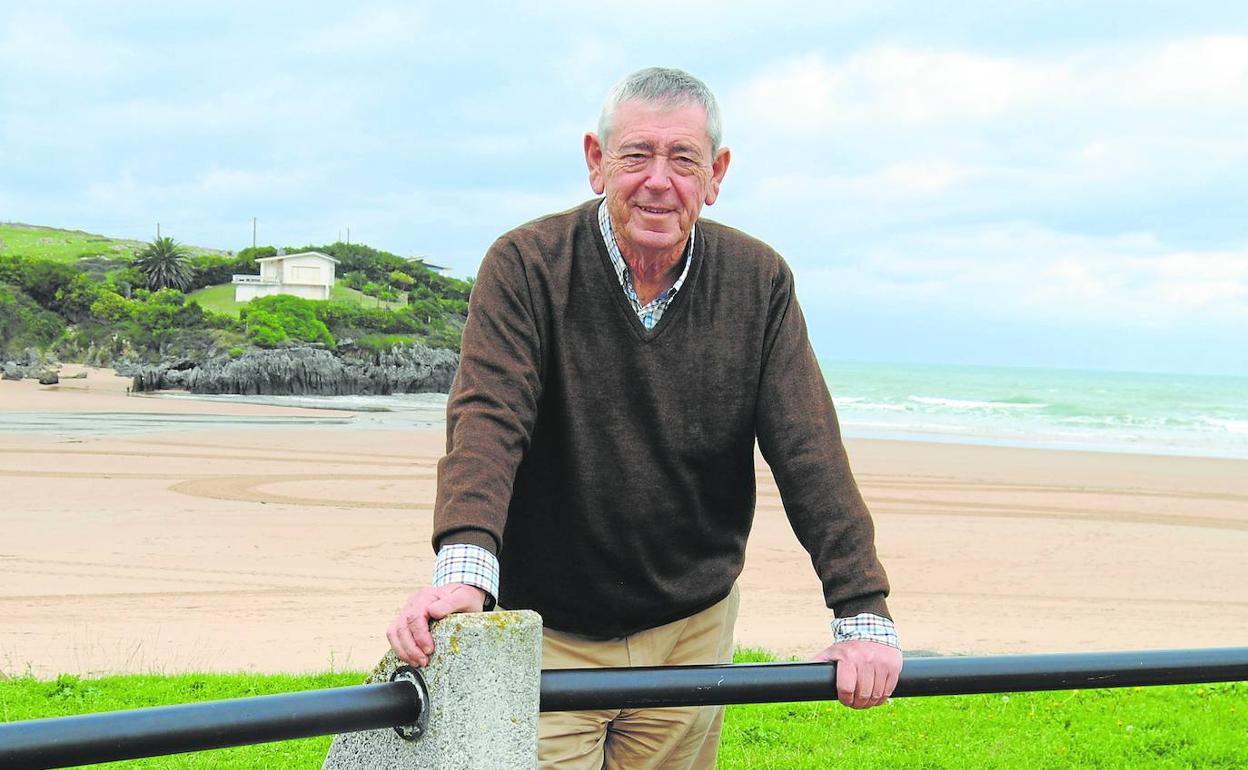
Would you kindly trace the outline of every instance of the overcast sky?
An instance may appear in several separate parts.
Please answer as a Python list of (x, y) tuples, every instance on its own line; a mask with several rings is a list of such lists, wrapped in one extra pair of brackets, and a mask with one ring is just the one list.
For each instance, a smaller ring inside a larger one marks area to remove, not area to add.
[(590, 197), (580, 146), (610, 85), (633, 69), (656, 64), (685, 67), (718, 93), (734, 158), (720, 200), (703, 214), (762, 236), (792, 264), (820, 358), (1248, 374), (1248, 2), (841, 2), (759, 2), (525, 3), (3, 3), (0, 7), (0, 219), (147, 239), (156, 228), (185, 242), (230, 250), (250, 245), (253, 215), (263, 244), (300, 245), (345, 237), (472, 275), (491, 240), (511, 226)]

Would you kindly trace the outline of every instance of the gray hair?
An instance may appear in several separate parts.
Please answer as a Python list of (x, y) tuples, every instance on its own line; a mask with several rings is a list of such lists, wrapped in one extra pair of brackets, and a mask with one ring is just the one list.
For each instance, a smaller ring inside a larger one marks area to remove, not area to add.
[(694, 105), (702, 107), (707, 117), (707, 129), (713, 155), (722, 144), (722, 122), (719, 107), (713, 93), (701, 80), (682, 70), (673, 68), (651, 67), (632, 73), (614, 86), (608, 95), (599, 118), (598, 133), (601, 143), (606, 143), (614, 122), (615, 113), (619, 105), (627, 101), (636, 100), (651, 105), (671, 109)]

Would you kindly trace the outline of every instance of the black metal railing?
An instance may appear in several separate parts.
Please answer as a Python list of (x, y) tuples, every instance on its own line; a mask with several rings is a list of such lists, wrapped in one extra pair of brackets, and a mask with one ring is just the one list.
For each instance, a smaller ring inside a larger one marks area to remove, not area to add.
[(0, 724), (0, 768), (7, 770), (30, 770), (56, 768), (172, 754), (414, 724), (421, 718), (421, 702), (416, 685), (405, 680), (387, 683), (110, 712)]
[[(907, 658), (893, 697), (903, 697), (1203, 683), (1248, 680), (1248, 647), (1182, 650), (1033, 655)], [(771, 663), (704, 666), (550, 670), (542, 672), (541, 711), (553, 711), (835, 700), (835, 664), (826, 663)]]
[[(399, 682), (0, 724), (0, 768), (15, 770), (62, 767), (338, 733), (417, 724), (428, 711), (421, 682)], [(1248, 647), (1160, 651), (972, 657), (907, 658), (894, 695), (899, 697), (1248, 681)], [(834, 663), (777, 663), (644, 668), (543, 670), (539, 710), (548, 711), (835, 700)]]

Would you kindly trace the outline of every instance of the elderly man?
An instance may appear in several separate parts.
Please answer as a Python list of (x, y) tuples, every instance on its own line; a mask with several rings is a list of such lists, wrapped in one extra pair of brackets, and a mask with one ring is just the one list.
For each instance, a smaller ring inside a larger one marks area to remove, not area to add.
[[(478, 611), (493, 605), (537, 610), (544, 618), (544, 668), (696, 664), (730, 661), (744, 551), (755, 504), (754, 441), (771, 466), (792, 526), (813, 562), (834, 620), (834, 643), (816, 657), (838, 661), (838, 699), (855, 709), (875, 706), (891, 694), (902, 664), (886, 602), (888, 583), (874, 551), (872, 522), (851, 474), (828, 392), (810, 344), (789, 268), (770, 247), (738, 231), (699, 217), (701, 207), (715, 203), (732, 155), (721, 142), (719, 108), (705, 84), (680, 70), (653, 68), (634, 73), (614, 88), (603, 109), (597, 133), (584, 136), (584, 150), (592, 190), (606, 196), (521, 226), (496, 240), (480, 268), (464, 333), (461, 365), (448, 403), (448, 452), (439, 465), (434, 541), (438, 553), (433, 586), (412, 594), (386, 634), (401, 659), (423, 667), (434, 649), (427, 624), (454, 612)], [(545, 714), (541, 721), (540, 763), (547, 768), (713, 768), (723, 709), (679, 708)]]

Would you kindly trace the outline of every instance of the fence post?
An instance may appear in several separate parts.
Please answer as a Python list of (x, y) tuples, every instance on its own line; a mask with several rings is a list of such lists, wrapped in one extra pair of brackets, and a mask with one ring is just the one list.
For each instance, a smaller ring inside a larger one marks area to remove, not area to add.
[[(428, 690), (427, 723), (416, 740), (405, 740), (395, 728), (340, 734), (333, 741), (322, 770), (535, 770), (537, 766), (537, 733), (541, 667), (541, 618), (528, 610), (450, 615), (433, 627), (436, 651), (428, 667), (421, 672)], [(374, 671), (368, 682), (388, 682), (402, 665), (391, 650)]]

